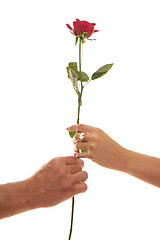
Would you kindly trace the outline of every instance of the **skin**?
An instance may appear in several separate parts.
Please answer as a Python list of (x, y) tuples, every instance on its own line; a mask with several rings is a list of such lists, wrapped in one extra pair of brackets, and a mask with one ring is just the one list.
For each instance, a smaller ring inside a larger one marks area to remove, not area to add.
[[(73, 139), (75, 154), (76, 157), (89, 158), (96, 163), (104, 167), (125, 172), (137, 178), (142, 180), (155, 186), (160, 187), (160, 159), (155, 157), (135, 152), (127, 149), (123, 147), (115, 141), (102, 130), (98, 128), (86, 125), (81, 124), (77, 125), (74, 125), (66, 129), (69, 131), (78, 131)], [(86, 133), (86, 134), (83, 142), (79, 142), (80, 133)], [(77, 152), (82, 149), (88, 152)]]
[(36, 173), (27, 179), (23, 181), (9, 183), (0, 185), (0, 219), (12, 216), (16, 214), (24, 212), (30, 210), (43, 207), (49, 207), (54, 206), (72, 197), (77, 194), (85, 192), (87, 190), (87, 186), (84, 182), (87, 180), (88, 176), (87, 172), (82, 171), (84, 164), (83, 160), (75, 157), (59, 157), (51, 160), (40, 168)]

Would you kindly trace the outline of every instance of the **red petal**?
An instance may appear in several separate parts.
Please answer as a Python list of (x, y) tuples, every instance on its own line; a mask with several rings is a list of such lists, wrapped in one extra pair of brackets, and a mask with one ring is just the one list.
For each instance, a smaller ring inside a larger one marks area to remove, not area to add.
[(65, 25), (72, 31), (75, 30), (68, 24)]
[(82, 31), (87, 32), (87, 38), (89, 38), (94, 32), (98, 32), (100, 30), (94, 30), (94, 26), (97, 24), (93, 23), (90, 23), (86, 21), (81, 21), (77, 18), (76, 17), (76, 21), (73, 22), (74, 31), (70, 26), (68, 26), (76, 35), (80, 35), (80, 34)]
[(82, 22), (78, 19), (77, 18), (75, 22), (73, 22), (74, 29), (74, 33), (77, 35), (81, 35), (79, 34), (83, 31), (82, 28), (83, 25)]
[(86, 25), (90, 25), (90, 23), (86, 21), (82, 21), (82, 23), (84, 23)]
[(82, 31), (87, 32), (87, 37), (89, 37), (92, 33), (94, 28), (89, 22), (85, 21), (81, 21), (78, 19), (77, 18), (77, 22), (74, 23), (75, 28), (74, 26), (74, 28), (77, 35), (79, 35)]
[(86, 21), (81, 21), (88, 26), (93, 26), (93, 27), (97, 24), (93, 23), (90, 23)]

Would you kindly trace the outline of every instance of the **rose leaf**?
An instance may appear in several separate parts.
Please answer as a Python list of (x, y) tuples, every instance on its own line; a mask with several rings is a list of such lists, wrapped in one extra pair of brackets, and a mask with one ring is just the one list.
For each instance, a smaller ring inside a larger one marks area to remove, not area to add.
[(72, 139), (75, 135), (77, 133), (75, 132), (77, 131), (70, 131), (69, 134)]
[(103, 76), (104, 75), (112, 68), (113, 64), (107, 64), (105, 65), (100, 68), (93, 74), (91, 79), (94, 80)]

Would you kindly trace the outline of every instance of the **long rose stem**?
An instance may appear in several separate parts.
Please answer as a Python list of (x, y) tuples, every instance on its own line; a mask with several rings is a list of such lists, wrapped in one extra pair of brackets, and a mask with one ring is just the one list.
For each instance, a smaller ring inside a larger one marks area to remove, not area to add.
[(74, 197), (72, 197), (72, 206), (71, 219), (71, 224), (70, 228), (69, 239), (68, 240), (72, 239), (71, 238), (72, 232), (73, 222), (74, 208)]
[(81, 80), (82, 76), (80, 75), (82, 75), (81, 66), (81, 51), (82, 39), (83, 38), (79, 37), (79, 67), (80, 77), (81, 87), (81, 91), (79, 95), (78, 96), (78, 109), (77, 120), (77, 124), (79, 124), (80, 118), (80, 110), (82, 98), (83, 89), (83, 85)]
[[(82, 40), (80, 36), (79, 38), (79, 69), (80, 75), (81, 87), (81, 91), (79, 95), (78, 96), (78, 109), (77, 120), (77, 124), (79, 124), (80, 118), (80, 109), (81, 105), (83, 89), (83, 85), (81, 79), (81, 48)], [(72, 205), (71, 220), (71, 224), (70, 228), (69, 239), (67, 240), (70, 240), (71, 239), (73, 224), (74, 208), (74, 206), (75, 200), (73, 195), (72, 200)]]

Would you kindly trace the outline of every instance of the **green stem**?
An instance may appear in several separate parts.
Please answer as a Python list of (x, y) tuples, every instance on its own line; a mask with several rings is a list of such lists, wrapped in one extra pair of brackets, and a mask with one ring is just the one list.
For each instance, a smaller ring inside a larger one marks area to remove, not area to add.
[(77, 120), (77, 124), (79, 124), (80, 116), (80, 110), (82, 98), (83, 89), (83, 85), (81, 79), (81, 71), (82, 73), (81, 68), (81, 61), (82, 63), (81, 58), (81, 52), (82, 40), (83, 40), (80, 36), (79, 39), (79, 67), (80, 77), (81, 87), (81, 91), (79, 95), (78, 96), (78, 109)]
[(82, 40), (80, 36), (79, 38), (79, 67), (80, 77), (80, 81), (81, 79), (81, 50)]
[[(82, 98), (83, 89), (84, 87), (81, 80), (81, 51), (82, 39), (83, 38), (79, 37), (79, 69), (80, 75), (81, 87), (81, 91), (79, 95), (78, 96), (78, 109), (77, 120), (77, 124), (79, 124), (80, 118), (80, 110)], [(71, 220), (71, 224), (70, 228), (69, 239), (67, 240), (70, 240), (71, 239), (73, 224), (74, 208), (74, 197), (72, 197), (72, 205)]]
[(71, 239), (72, 232), (73, 222), (74, 208), (74, 197), (72, 197), (72, 206), (71, 219), (71, 223), (69, 236), (69, 240)]
[(82, 98), (83, 88), (82, 81), (81, 84), (81, 91), (79, 96), (78, 97), (78, 109), (77, 120), (77, 124), (79, 124), (80, 120), (80, 110)]

